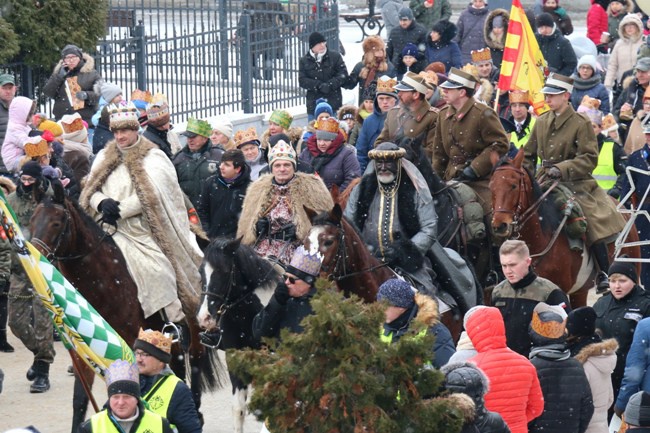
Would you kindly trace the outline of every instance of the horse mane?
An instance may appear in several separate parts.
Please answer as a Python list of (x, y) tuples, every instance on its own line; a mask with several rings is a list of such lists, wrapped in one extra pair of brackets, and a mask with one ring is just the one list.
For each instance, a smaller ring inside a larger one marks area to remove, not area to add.
[[(63, 204), (58, 203), (53, 197), (47, 196), (40, 201), (45, 207), (50, 206), (63, 205), (69, 212), (78, 214), (84, 226), (85, 226), (90, 230), (91, 234), (100, 238), (104, 236), (104, 231), (96, 221), (82, 209), (78, 202), (67, 197), (64, 200)], [(112, 239), (109, 235), (107, 238)]]
[[(251, 246), (245, 245), (240, 243), (234, 251), (234, 264), (240, 272), (242, 278), (246, 286), (250, 289), (254, 289), (273, 280), (268, 277), (274, 276), (276, 272), (274, 265), (267, 260), (259, 256)], [(205, 259), (212, 267), (216, 269), (219, 257), (227, 253), (228, 249), (232, 247), (233, 243), (238, 241), (230, 238), (220, 237), (211, 242), (204, 254)], [(227, 281), (224, 277), (222, 280)]]
[[(539, 220), (543, 231), (547, 232), (555, 230), (559, 225), (562, 219), (560, 213), (554, 204), (552, 198), (554, 194), (550, 194), (543, 199), (538, 208)], [(530, 180), (533, 191), (533, 198), (536, 202), (543, 194), (542, 188), (536, 180), (531, 171), (526, 167), (522, 166)], [(502, 166), (511, 165), (511, 160), (507, 156), (501, 157), (494, 167), (493, 171)]]

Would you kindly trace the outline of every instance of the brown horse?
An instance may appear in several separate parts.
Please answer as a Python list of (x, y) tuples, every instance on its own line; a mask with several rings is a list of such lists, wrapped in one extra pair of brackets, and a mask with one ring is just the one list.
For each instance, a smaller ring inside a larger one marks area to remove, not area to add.
[[(312, 210), (306, 209), (308, 215), (312, 224), (312, 228), (304, 242), (304, 247), (309, 251), (318, 250), (322, 255), (322, 275), (337, 284), (338, 289), (346, 295), (355, 294), (368, 303), (375, 302), (379, 286), (388, 279), (394, 278), (396, 274), (371, 254), (357, 232), (352, 226), (342, 215), (342, 210), (339, 204), (335, 204), (331, 211), (318, 214)], [(449, 330), (456, 343), (462, 330), (462, 318), (455, 310), (449, 310), (441, 313), (441, 321)]]
[[(53, 183), (54, 197), (35, 196), (38, 204), (31, 219), (33, 243), (60, 271), (70, 282), (132, 348), (140, 328), (162, 329), (164, 322), (157, 314), (146, 319), (137, 297), (137, 287), (130, 275), (123, 255), (111, 237), (98, 226), (93, 219), (82, 211), (77, 204), (66, 198), (61, 183)], [(187, 314), (191, 335), (191, 343), (189, 349), (191, 372), (191, 388), (198, 411), (200, 407), (202, 392), (215, 389), (221, 385), (221, 365), (215, 351), (209, 351), (201, 345), (198, 336), (200, 331), (194, 314)], [(77, 376), (74, 387), (72, 432), (76, 433), (80, 423), (84, 421), (89, 400)], [(171, 366), (179, 377), (185, 378), (186, 369), (180, 348), (175, 345)], [(83, 371), (79, 372), (91, 387), (95, 374), (80, 361)]]
[[(522, 165), (525, 153), (521, 149), (513, 159), (505, 158), (499, 161), (494, 157), (495, 168), (490, 181), (493, 209), (492, 228), (495, 235), (502, 238), (519, 238), (528, 245), (533, 259), (532, 266), (537, 274), (552, 281), (570, 296), (572, 307), (586, 306), (588, 291), (594, 284), (596, 270), (593, 264), (586, 268), (582, 264), (589, 256), (588, 250), (575, 250), (570, 248), (568, 238), (562, 227), (562, 218), (551, 199), (543, 195), (539, 186), (532, 176)], [(637, 246), (624, 251), (631, 257), (639, 257), (641, 252)], [(613, 257), (614, 243), (609, 244), (610, 261)], [(629, 238), (638, 237), (636, 230), (632, 230)], [(582, 276), (579, 274), (583, 267)]]

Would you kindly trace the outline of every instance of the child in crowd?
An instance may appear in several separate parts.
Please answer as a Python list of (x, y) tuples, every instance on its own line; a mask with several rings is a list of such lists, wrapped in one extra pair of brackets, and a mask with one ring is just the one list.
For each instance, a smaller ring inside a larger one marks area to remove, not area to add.
[(571, 20), (565, 9), (559, 6), (559, 0), (543, 0), (543, 12), (549, 13), (552, 17), (557, 27), (563, 35), (567, 36), (573, 33), (573, 28)]
[(404, 75), (408, 72), (418, 73), (422, 71), (426, 65), (425, 66), (423, 56), (416, 45), (412, 43), (407, 43), (402, 50), (397, 67), (397, 79), (401, 80)]

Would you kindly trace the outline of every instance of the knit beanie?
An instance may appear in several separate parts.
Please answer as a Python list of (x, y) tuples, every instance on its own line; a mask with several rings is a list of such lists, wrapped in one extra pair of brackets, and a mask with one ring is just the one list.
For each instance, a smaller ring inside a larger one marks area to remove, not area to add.
[(495, 16), (492, 22), (493, 29), (494, 28), (503, 28), (504, 26), (504, 20), (502, 16), (500, 15), (496, 15), (498, 16)]
[(533, 316), (530, 324), (529, 331), (533, 345), (537, 346), (551, 343), (563, 341), (566, 335), (566, 325), (567, 315), (563, 307), (558, 305), (550, 305), (540, 301), (533, 310)]
[(213, 130), (215, 130), (221, 133), (230, 139), (233, 135), (233, 124), (229, 119), (225, 118), (218, 118), (212, 126)]
[(581, 57), (578, 61), (577, 68), (579, 68), (584, 65), (590, 66), (593, 70), (595, 72), (600, 70), (599, 64), (594, 56), (590, 54), (586, 54)]
[(326, 41), (325, 37), (320, 33), (318, 32), (314, 32), (310, 34), (309, 39), (309, 48), (311, 49), (316, 45), (323, 42), (327, 42)]
[(27, 161), (21, 168), (21, 175), (25, 175), (30, 176), (34, 178), (40, 178), (42, 175), (42, 167), (38, 162), (34, 161)]
[(416, 59), (420, 57), (420, 54), (418, 49), (416, 45), (412, 43), (407, 43), (404, 47), (401, 52), (402, 57), (407, 56), (411, 56), (416, 58)]
[(568, 316), (566, 324), (567, 331), (570, 336), (592, 336), (595, 332), (596, 327), (595, 322), (597, 318), (597, 314), (593, 308), (589, 306), (584, 306), (571, 311)]
[(77, 46), (73, 44), (68, 44), (62, 49), (61, 53), (61, 57), (64, 58), (69, 55), (74, 55), (80, 58), (80, 59), (83, 58), (83, 53), (81, 49)]
[(410, 284), (403, 280), (394, 278), (386, 281), (379, 287), (377, 295), (377, 301), (382, 301), (386, 300), (392, 306), (404, 308), (409, 308), (414, 304), (415, 290)]
[(403, 7), (399, 12), (398, 16), (400, 20), (407, 19), (412, 21), (415, 19), (413, 13), (411, 9), (407, 7)]
[(314, 117), (317, 118), (321, 113), (326, 112), (330, 114), (330, 116), (334, 116), (334, 113), (332, 107), (327, 101), (327, 100), (323, 98), (319, 98), (316, 102), (316, 107), (314, 113)]
[(544, 12), (537, 16), (535, 22), (536, 20), (536, 24), (537, 28), (544, 26), (547, 27), (553, 27), (555, 24), (552, 16), (548, 13)]
[(624, 413), (625, 421), (633, 426), (646, 427), (650, 426), (650, 394), (645, 391), (640, 391), (630, 397)]
[(638, 281), (638, 277), (635, 264), (631, 262), (615, 261), (611, 265), (608, 271), (608, 275), (611, 276), (614, 274), (620, 274), (626, 276), (636, 284)]
[(118, 85), (111, 83), (106, 82), (101, 85), (100, 92), (101, 95), (106, 102), (108, 104), (112, 103), (113, 99), (114, 99), (118, 96), (123, 94), (122, 89)]

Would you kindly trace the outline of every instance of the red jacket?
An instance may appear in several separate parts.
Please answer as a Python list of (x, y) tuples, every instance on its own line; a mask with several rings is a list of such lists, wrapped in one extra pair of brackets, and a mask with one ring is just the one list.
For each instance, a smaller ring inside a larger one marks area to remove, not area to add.
[(475, 363), (487, 376), (490, 384), (490, 389), (485, 398), (485, 405), (488, 410), (499, 413), (513, 433), (528, 433), (527, 423), (542, 414), (544, 407), (544, 401), (536, 370), (529, 360), (506, 347), (505, 325), (501, 313), (497, 308), (481, 306), (471, 310), (466, 317), (465, 327), (468, 335), (478, 353), (468, 361)]
[(599, 4), (594, 1), (596, 0), (591, 0), (591, 5), (587, 15), (587, 37), (597, 45), (601, 44), (600, 40), (602, 33), (608, 31), (608, 16), (606, 10)]

